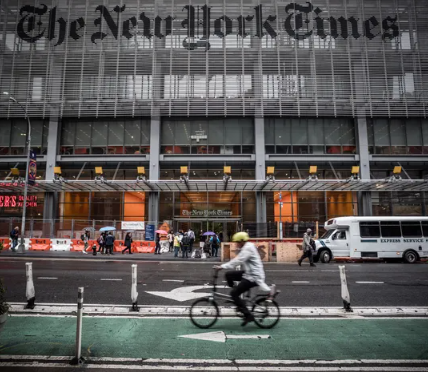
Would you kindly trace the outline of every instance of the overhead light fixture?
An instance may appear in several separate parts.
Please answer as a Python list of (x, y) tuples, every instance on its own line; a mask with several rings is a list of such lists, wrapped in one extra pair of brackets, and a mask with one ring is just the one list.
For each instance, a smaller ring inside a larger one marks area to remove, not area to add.
[(315, 181), (319, 180), (318, 179), (317, 172), (317, 166), (310, 166), (309, 171), (309, 175), (308, 180)]
[(103, 173), (103, 168), (101, 167), (95, 167), (95, 175), (96, 173), (95, 181), (97, 182), (99, 181), (105, 184), (106, 180)]
[(393, 175), (387, 179), (389, 180), (387, 181), (392, 182), (401, 181), (402, 179), (401, 175), (402, 171), (402, 166), (395, 166), (393, 169)]
[(232, 181), (231, 170), (231, 166), (224, 166), (223, 171), (223, 182), (227, 185), (228, 182)]
[(275, 181), (274, 172), (275, 174), (275, 167), (273, 166), (268, 166), (267, 169), (266, 173), (267, 177), (266, 176), (266, 181), (273, 182)]
[(186, 166), (181, 166), (180, 169), (180, 183), (183, 182), (187, 184), (187, 183), (189, 180), (188, 167)]
[(54, 168), (54, 177), (53, 182), (67, 182), (62, 176), (62, 171), (61, 167), (57, 166), (55, 167)]
[(145, 167), (140, 167), (142, 166), (138, 167), (137, 168), (137, 174), (138, 172), (137, 180), (137, 184), (140, 181), (146, 181), (146, 178)]
[(358, 166), (352, 166), (351, 171), (351, 176), (350, 180), (360, 180), (360, 174), (359, 176), (360, 171), (360, 167)]

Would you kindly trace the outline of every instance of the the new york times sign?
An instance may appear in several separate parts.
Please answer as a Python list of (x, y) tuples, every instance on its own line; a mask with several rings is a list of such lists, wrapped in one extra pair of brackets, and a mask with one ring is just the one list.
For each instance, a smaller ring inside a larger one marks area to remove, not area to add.
[[(290, 3), (285, 6), (285, 19), (279, 23), (280, 30), (276, 29), (278, 15), (265, 12), (262, 5), (254, 6), (252, 14), (245, 14), (232, 18), (226, 14), (214, 20), (211, 13), (212, 8), (206, 5), (197, 8), (191, 5), (186, 5), (182, 9), (184, 19), (178, 23), (186, 32), (187, 38), (183, 41), (183, 46), (188, 49), (195, 49), (203, 46), (207, 51), (210, 47), (209, 39), (213, 37), (223, 38), (228, 35), (235, 34), (242, 38), (253, 36), (260, 38), (265, 36), (276, 38), (279, 32), (285, 32), (292, 38), (299, 40), (304, 40), (316, 35), (323, 39), (329, 36), (335, 39), (340, 37), (344, 39), (365, 37), (371, 40), (377, 37), (390, 40), (400, 35), (397, 16), (389, 16), (381, 20), (372, 15), (366, 19), (360, 19), (353, 16), (346, 18), (342, 16), (336, 18), (324, 16), (325, 11), (315, 6), (309, 1), (304, 4)], [(102, 5), (97, 5), (94, 10), (97, 16), (93, 21), (95, 26), (100, 30), (91, 35), (91, 42), (96, 43), (108, 37), (118, 38), (123, 37), (130, 39), (134, 37), (137, 26), (140, 33), (149, 39), (156, 37), (162, 39), (173, 33), (173, 25), (174, 19), (171, 15), (162, 17), (149, 18), (144, 11), (139, 14), (133, 15), (127, 14), (125, 5), (115, 7), (111, 10)], [(17, 26), (17, 35), (23, 40), (32, 44), (44, 37), (53, 42), (55, 46), (62, 44), (67, 36), (77, 41), (83, 37), (85, 26), (91, 21), (81, 17), (74, 20), (67, 21), (57, 15), (57, 6), (50, 9), (42, 3), (40, 6), (25, 5), (20, 10), (20, 19)], [(248, 33), (249, 24), (254, 31), (252, 36)]]

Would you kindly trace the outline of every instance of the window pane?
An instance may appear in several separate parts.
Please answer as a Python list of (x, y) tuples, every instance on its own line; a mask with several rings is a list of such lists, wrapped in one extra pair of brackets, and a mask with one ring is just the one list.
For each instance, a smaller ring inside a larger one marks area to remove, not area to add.
[(406, 123), (406, 127), (407, 143), (408, 146), (421, 146), (422, 144), (422, 137), (420, 121), (419, 119), (408, 119)]
[(10, 147), (9, 146), (11, 130), (11, 125), (10, 121), (2, 120), (0, 123), (0, 146)]
[(380, 232), (379, 223), (377, 222), (361, 222), (360, 225), (360, 232), (361, 238), (372, 238), (370, 237), (376, 238), (380, 237)]
[(170, 121), (164, 121), (162, 125), (161, 136), (161, 144), (174, 144), (174, 132), (175, 124), (177, 123)]
[(422, 222), (423, 235), (428, 238), (428, 222)]
[(148, 120), (144, 120), (141, 124), (141, 129), (142, 127), (141, 134), (141, 143), (142, 145), (146, 145), (150, 144), (150, 123)]
[(380, 222), (381, 226), (381, 231), (382, 237), (401, 237), (400, 223), (395, 221), (390, 222), (388, 221), (382, 221)]
[(89, 122), (83, 121), (81, 121), (76, 123), (76, 146), (90, 146), (91, 136), (91, 131), (92, 123), (88, 121)]
[(193, 146), (197, 146), (204, 145), (206, 149), (207, 139), (202, 138), (200, 138), (208, 135), (208, 125), (206, 121), (204, 120), (198, 120), (196, 121), (191, 122), (191, 131), (190, 135), (193, 136), (193, 140), (191, 137), (191, 142)]
[(238, 119), (233, 119), (225, 121), (225, 144), (241, 144), (242, 142), (241, 134), (241, 130)]
[(421, 226), (419, 222), (401, 222), (401, 225), (403, 237), (422, 237), (422, 233)]
[(312, 145), (323, 145), (324, 132), (323, 127), (323, 119), (314, 118), (310, 118), (309, 120), (308, 118), (308, 124), (309, 144)]
[(274, 134), (275, 121), (272, 119), (266, 119), (265, 122), (265, 141), (266, 145), (272, 145), (275, 143), (274, 140), (275, 132)]
[(308, 142), (307, 123), (307, 119), (292, 119), (291, 121), (292, 123), (291, 128), (292, 140), (292, 144), (295, 145), (306, 145)]
[(400, 119), (392, 119), (390, 123), (391, 141), (391, 145), (394, 146), (406, 146), (406, 138), (405, 125), (405, 121)]
[(275, 144), (280, 145), (287, 144), (291, 144), (291, 139), (290, 128), (291, 130), (290, 122), (283, 119), (275, 119)]
[(37, 147), (41, 147), (42, 146), (43, 138), (43, 121), (37, 120), (32, 120), (31, 123), (31, 146)]
[(190, 136), (190, 122), (188, 121), (181, 121), (175, 123), (175, 143), (178, 144), (189, 144), (191, 143)]
[(388, 120), (386, 119), (377, 119), (375, 120), (374, 121), (374, 132), (375, 146), (390, 146)]
[(119, 121), (111, 121), (109, 124), (108, 145), (113, 146), (123, 146), (124, 140), (124, 127), (123, 122)]
[(97, 122), (92, 124), (92, 145), (95, 146), (106, 146), (107, 144), (107, 136), (108, 124), (106, 123)]
[(324, 119), (324, 124), (325, 144), (328, 145), (340, 145), (340, 120), (336, 119)]
[(75, 135), (75, 123), (71, 122), (64, 122), (62, 123), (61, 144), (63, 146), (72, 146), (74, 145)]
[(421, 124), (422, 124), (422, 128), (423, 142), (424, 146), (428, 146), (428, 119), (422, 119)]
[(26, 138), (27, 134), (27, 121), (25, 120), (13, 120), (12, 125), (12, 126), (11, 147), (24, 147), (25, 145)]
[(254, 131), (255, 129), (252, 120), (248, 119), (239, 119), (239, 124), (241, 125), (242, 137), (242, 144), (247, 145), (254, 145), (255, 143), (255, 135)]
[(224, 129), (223, 120), (210, 120), (208, 123), (208, 131), (209, 129), (208, 138), (208, 143), (211, 144), (223, 144), (224, 142)]
[(125, 125), (125, 137), (124, 142), (126, 146), (138, 145), (140, 144), (140, 140), (141, 126), (140, 122), (134, 121), (132, 122), (126, 122)]
[(348, 120), (344, 119), (343, 120), (341, 124), (341, 143), (344, 145), (355, 145), (356, 141), (355, 140), (355, 131), (354, 124), (352, 120)]

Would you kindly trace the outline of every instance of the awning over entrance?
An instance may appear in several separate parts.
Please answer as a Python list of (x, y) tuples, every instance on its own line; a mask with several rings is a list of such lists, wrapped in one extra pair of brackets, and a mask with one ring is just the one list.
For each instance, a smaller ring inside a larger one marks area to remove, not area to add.
[[(385, 179), (381, 180), (277, 180), (272, 182), (245, 180), (229, 181), (227, 184), (220, 180), (202, 180), (182, 182), (176, 180), (144, 181), (122, 180), (109, 181), (79, 180), (71, 180), (66, 182), (40, 181), (28, 188), (29, 193), (44, 192), (115, 192), (119, 191), (162, 192), (191, 192), (240, 191), (262, 192), (283, 191), (371, 191), (381, 192), (385, 191), (412, 192), (428, 191), (428, 180), (413, 180), (405, 179), (398, 180)], [(0, 182), (0, 193), (11, 192), (23, 192), (23, 184), (8, 182)]]

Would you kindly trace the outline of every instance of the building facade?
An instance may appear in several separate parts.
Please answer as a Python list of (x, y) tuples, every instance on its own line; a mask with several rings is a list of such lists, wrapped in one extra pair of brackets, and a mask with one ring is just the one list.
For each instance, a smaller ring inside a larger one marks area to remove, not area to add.
[[(61, 167), (61, 176), (70, 182), (66, 189), (30, 188), (29, 216), (35, 219), (71, 220), (166, 221), (176, 229), (192, 225), (194, 229), (232, 232), (254, 224), (285, 222), (285, 236), (291, 236), (297, 224), (348, 215), (425, 215), (428, 203), (424, 187), (406, 186), (428, 177), (428, 3), (424, 0), (317, 0), (309, 1), (249, 0), (90, 0), (5, 0), (0, 3), (0, 87), (17, 100), (17, 104), (4, 95), (0, 103), (0, 168), (4, 182), (0, 188), (0, 216), (19, 217), (23, 199), (19, 190), (8, 187), (11, 167), (25, 172), (27, 127), (26, 114), (32, 120), (31, 146), (37, 155), (37, 181), (48, 183), (55, 179), (55, 167)], [(361, 181), (390, 179), (395, 166), (401, 166), (402, 186), (394, 188), (340, 189), (315, 180), (347, 181), (356, 165)], [(261, 182), (271, 175), (271, 182), (292, 180), (318, 183), (312, 187), (249, 187), (254, 181)], [(163, 189), (137, 189), (133, 183), (138, 176), (137, 167), (143, 167), (149, 184), (163, 184)], [(207, 186), (215, 181), (223, 182), (225, 165), (230, 167), (230, 183), (221, 188)], [(96, 167), (102, 167), (104, 178), (111, 186), (95, 186)], [(182, 165), (187, 167), (186, 177), (194, 187), (179, 188)], [(242, 185), (248, 180), (248, 186), (232, 188), (234, 183)], [(267, 167), (275, 167), (272, 175), (266, 173)], [(315, 174), (309, 173), (310, 166), (317, 166)]]

